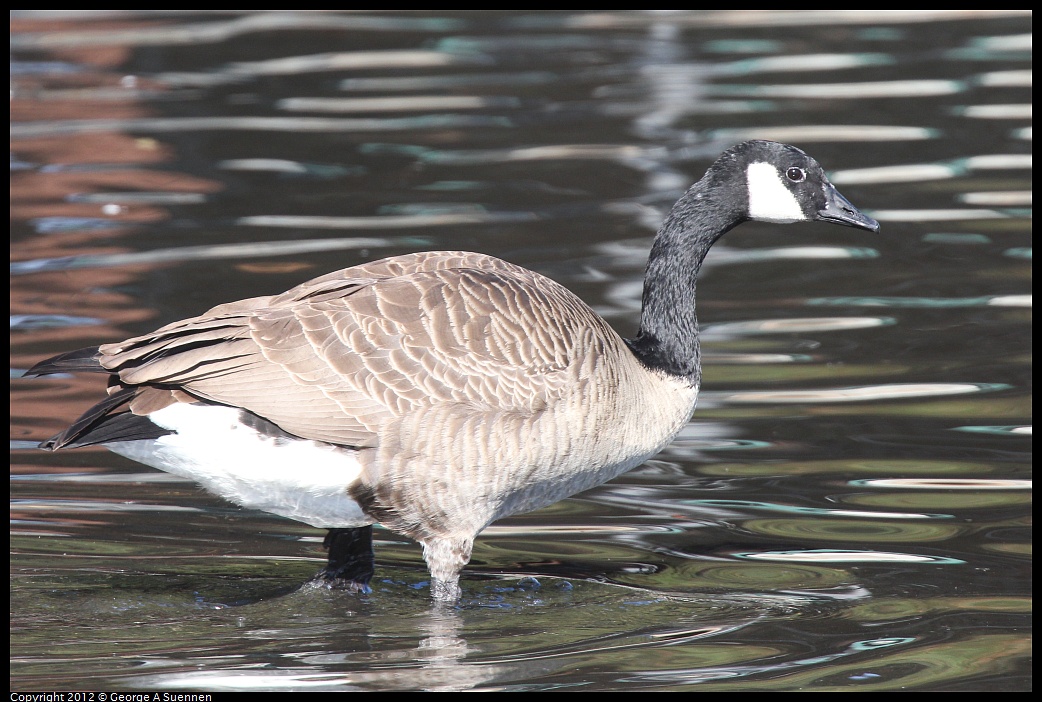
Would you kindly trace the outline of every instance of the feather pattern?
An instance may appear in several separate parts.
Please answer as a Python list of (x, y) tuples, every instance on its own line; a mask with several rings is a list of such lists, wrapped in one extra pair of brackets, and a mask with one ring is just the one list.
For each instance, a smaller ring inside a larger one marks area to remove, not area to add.
[(217, 306), (203, 315), (171, 324), (147, 335), (100, 347), (98, 362), (125, 386), (174, 385), (204, 400), (248, 409), (300, 437), (360, 448), (374, 446), (379, 432), (391, 422), (434, 405), (451, 404), (458, 414), (491, 410), (529, 414), (551, 405), (569, 388), (590, 382), (602, 353), (624, 350), (624, 342), (588, 306), (559, 284), (528, 270), (485, 255), (461, 252), (401, 256), (344, 270), (308, 282), (280, 295)]
[[(663, 373), (648, 373), (618, 334), (568, 289), (538, 274), (487, 255), (463, 252), (409, 254), (353, 267), (309, 281), (283, 294), (220, 305), (199, 316), (171, 324), (149, 334), (100, 347), (96, 362), (113, 375), (118, 388), (138, 388), (132, 411), (200, 400), (245, 409), (299, 438), (354, 449), (362, 470), (360, 479), (346, 488), (372, 517), (421, 541), (475, 533), (500, 516), (539, 507), (610, 479), (658, 451), (690, 416), (698, 388)], [(631, 392), (662, 397), (635, 413)]]
[(695, 297), (696, 276), (713, 242), (750, 217), (779, 222), (826, 221), (874, 231), (879, 227), (837, 192), (816, 162), (794, 146), (752, 140), (726, 151), (674, 206), (655, 238), (645, 276), (640, 329), (626, 342), (586, 304), (562, 286), (538, 274), (487, 255), (458, 251), (415, 253), (362, 264), (313, 279), (283, 293), (218, 305), (204, 314), (119, 343), (63, 354), (32, 367), (30, 375), (75, 371), (109, 373), (109, 396), (42, 447), (53, 449), (103, 443), (120, 454), (195, 480), (227, 499), (329, 529), (330, 563), (319, 579), (359, 578), (350, 585), (362, 589), (371, 574), (370, 526), (374, 521), (422, 542), (436, 600), (459, 597), (458, 577), (479, 531), (499, 517), (538, 508), (611, 479), (660, 451), (691, 417), (701, 379)]

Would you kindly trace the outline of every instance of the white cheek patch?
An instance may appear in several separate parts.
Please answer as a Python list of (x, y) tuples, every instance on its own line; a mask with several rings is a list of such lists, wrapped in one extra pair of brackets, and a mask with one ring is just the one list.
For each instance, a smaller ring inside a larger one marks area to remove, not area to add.
[(776, 166), (765, 162), (756, 162), (747, 166), (747, 182), (749, 205), (749, 217), (754, 220), (781, 223), (788, 223), (808, 220), (800, 204), (784, 182)]

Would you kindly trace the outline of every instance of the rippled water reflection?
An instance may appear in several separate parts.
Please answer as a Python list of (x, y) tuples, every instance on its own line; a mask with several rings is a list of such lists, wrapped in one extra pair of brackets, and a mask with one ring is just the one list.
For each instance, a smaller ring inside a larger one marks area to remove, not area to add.
[[(577, 690), (1030, 690), (1031, 13), (1019, 11), (386, 12), (17, 11), (11, 17), (12, 689)], [(373, 258), (433, 247), (489, 252), (547, 274), (576, 291), (625, 335), (635, 328), (649, 240), (668, 207), (725, 146), (746, 138), (779, 139), (808, 148), (847, 196), (883, 225), (875, 236), (816, 227), (743, 226), (714, 248), (705, 265), (699, 308), (704, 329), (705, 385), (694, 420), (664, 453), (614, 482), (548, 508), (495, 524), (478, 540), (460, 608), (432, 610), (419, 548), (387, 531), (378, 532), (378, 573), (372, 595), (352, 596), (298, 587), (324, 562), (319, 531), (235, 508), (182, 481), (92, 449), (47, 455), (30, 447), (74, 419), (101, 389), (92, 378), (20, 379), (21, 371), (48, 354), (138, 334), (228, 300), (284, 290), (306, 278)]]

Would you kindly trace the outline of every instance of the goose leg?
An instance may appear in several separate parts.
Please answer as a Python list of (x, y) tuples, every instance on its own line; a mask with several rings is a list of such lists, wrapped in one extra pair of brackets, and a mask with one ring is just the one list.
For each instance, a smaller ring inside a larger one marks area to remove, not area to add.
[(372, 525), (355, 528), (339, 528), (329, 529), (323, 543), (328, 550), (328, 564), (315, 576), (314, 580), (334, 589), (344, 589), (363, 593), (371, 591), (368, 584), (374, 573), (374, 556), (372, 544)]
[(435, 602), (450, 603), (457, 601), (462, 593), (458, 583), (460, 572), (470, 559), (473, 546), (473, 538), (457, 538), (455, 539), (430, 539), (422, 542), (424, 557), (432, 576), (431, 593)]

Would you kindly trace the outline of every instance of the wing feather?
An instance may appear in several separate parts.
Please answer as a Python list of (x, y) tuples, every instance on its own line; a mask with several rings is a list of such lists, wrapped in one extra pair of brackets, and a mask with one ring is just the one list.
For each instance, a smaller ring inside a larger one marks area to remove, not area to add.
[(438, 405), (457, 403), (472, 411), (535, 413), (554, 401), (569, 383), (583, 382), (589, 376), (588, 359), (592, 345), (619, 338), (594, 312), (566, 289), (541, 275), (488, 256), (461, 252), (436, 252), (391, 258), (339, 271), (311, 280), (280, 295), (220, 305), (198, 317), (171, 324), (152, 333), (100, 348), (100, 363), (126, 385), (178, 387), (197, 397), (247, 409), (297, 436), (352, 446), (374, 446), (381, 431), (397, 418)]

